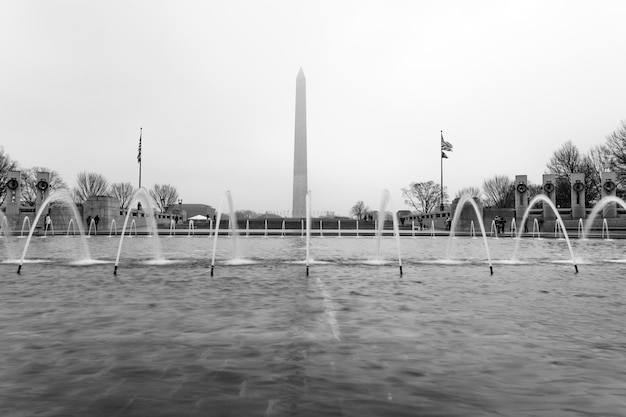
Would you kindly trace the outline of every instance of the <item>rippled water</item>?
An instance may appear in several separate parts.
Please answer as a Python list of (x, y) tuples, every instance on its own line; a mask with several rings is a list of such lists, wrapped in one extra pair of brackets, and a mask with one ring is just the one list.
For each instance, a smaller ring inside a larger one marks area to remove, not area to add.
[(89, 238), (90, 251), (98, 263), (76, 263), (78, 238), (34, 238), (21, 274), (17, 276), (16, 254), (21, 254), (23, 239), (4, 239), (0, 302), (0, 416), (183, 416), (187, 415), (306, 416), (423, 416), (619, 416), (626, 410), (626, 339), (623, 322), (626, 306), (623, 277), (626, 241), (573, 241), (580, 274), (575, 274), (564, 240), (522, 240), (516, 261), (511, 260), (514, 244), (512, 239), (489, 239), (495, 274), (490, 276), (483, 242), (475, 239), (401, 238), (404, 275), (399, 275), (394, 239), (383, 239), (383, 262), (374, 262), (375, 243), (372, 238), (312, 238), (310, 275), (306, 277), (304, 263), (304, 238), (240, 238), (240, 260), (231, 260), (231, 241), (220, 238), (214, 278), (208, 274), (213, 240), (206, 237), (160, 238), (166, 262), (151, 263), (153, 238), (141, 237), (126, 239), (117, 276), (112, 275), (118, 240), (104, 237)]

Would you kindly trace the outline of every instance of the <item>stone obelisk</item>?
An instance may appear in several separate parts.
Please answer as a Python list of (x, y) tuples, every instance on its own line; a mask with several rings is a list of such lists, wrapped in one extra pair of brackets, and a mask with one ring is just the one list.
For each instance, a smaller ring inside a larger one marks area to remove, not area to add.
[(302, 218), (306, 217), (306, 196), (308, 188), (307, 175), (307, 144), (306, 121), (306, 80), (302, 68), (300, 68), (296, 80), (295, 130), (294, 153), (293, 203), (292, 216)]

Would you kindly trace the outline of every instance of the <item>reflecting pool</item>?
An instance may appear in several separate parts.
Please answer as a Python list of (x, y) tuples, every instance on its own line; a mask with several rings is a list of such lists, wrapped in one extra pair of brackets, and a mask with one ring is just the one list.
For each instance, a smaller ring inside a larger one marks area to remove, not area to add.
[(525, 239), (520, 242), (516, 260), (512, 260), (514, 239), (488, 239), (495, 275), (490, 275), (482, 241), (469, 238), (401, 237), (403, 275), (398, 274), (395, 239), (382, 238), (383, 262), (372, 262), (377, 247), (374, 238), (311, 238), (311, 274), (304, 275), (305, 239), (298, 237), (277, 238), (242, 237), (235, 257), (228, 237), (220, 238), (214, 277), (208, 276), (213, 240), (208, 237), (160, 237), (164, 262), (153, 262), (152, 237), (126, 237), (117, 275), (112, 274), (119, 239), (100, 236), (87, 239), (94, 262), (76, 262), (79, 237), (33, 238), (21, 275), (16, 274), (15, 253), (20, 254), (24, 239), (3, 238), (2, 289), (0, 296), (0, 416), (184, 416), (188, 415), (279, 416), (382, 416), (621, 415), (626, 407), (626, 338), (622, 319), (626, 314), (626, 292), (623, 278), (626, 240), (572, 240), (580, 272), (575, 275), (566, 243), (558, 239)]

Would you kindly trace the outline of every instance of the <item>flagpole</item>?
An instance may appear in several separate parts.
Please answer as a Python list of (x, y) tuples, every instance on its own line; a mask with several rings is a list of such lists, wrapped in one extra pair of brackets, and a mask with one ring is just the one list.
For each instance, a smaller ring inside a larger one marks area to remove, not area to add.
[(444, 211), (444, 193), (443, 172), (443, 159), (448, 157), (445, 152), (451, 152), (453, 149), (453, 145), (443, 139), (443, 131), (441, 131), (441, 149), (440, 162), (441, 166), (440, 170), (441, 174), (441, 194), (440, 211)]
[(141, 156), (142, 136), (142, 127), (140, 127), (140, 133), (139, 148), (138, 152), (139, 172), (139, 188), (141, 188), (142, 187), (141, 182), (141, 169), (142, 165), (141, 164), (142, 160)]
[[(444, 195), (443, 174), (443, 150), (440, 149), (440, 166), (441, 164), (440, 171), (440, 180), (441, 188), (440, 207), (440, 211), (444, 211)], [(442, 130), (441, 133), (441, 138), (443, 138), (442, 134)]]

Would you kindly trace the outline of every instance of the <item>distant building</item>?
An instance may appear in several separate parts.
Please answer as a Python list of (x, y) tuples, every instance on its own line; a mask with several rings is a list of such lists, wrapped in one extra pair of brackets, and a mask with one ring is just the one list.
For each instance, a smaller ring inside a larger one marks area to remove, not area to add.
[[(197, 215), (207, 216), (212, 219), (215, 214), (216, 210), (212, 206), (205, 204), (189, 204), (185, 203), (180, 205), (185, 213), (187, 218)], [(180, 206), (177, 204), (175, 204), (175, 208), (178, 208)]]

